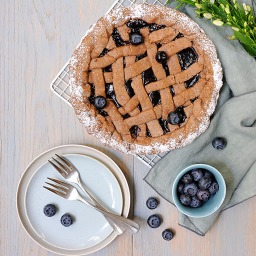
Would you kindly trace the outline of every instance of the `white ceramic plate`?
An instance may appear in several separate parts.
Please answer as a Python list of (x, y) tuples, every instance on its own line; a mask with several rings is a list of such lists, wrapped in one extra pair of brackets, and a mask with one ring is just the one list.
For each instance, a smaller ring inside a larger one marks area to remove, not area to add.
[[(90, 147), (78, 145), (67, 145), (58, 147), (45, 152), (38, 157), (28, 166), (21, 179), (17, 193), (17, 209), (21, 222), (28, 233), (36, 242), (45, 248), (56, 253), (70, 255), (85, 255), (96, 251), (104, 247), (116, 238), (117, 235), (102, 215), (78, 201), (69, 201), (58, 196), (46, 190), (42, 187), (48, 176), (64, 180), (60, 174), (47, 162), (55, 153), (66, 156), (78, 169), (82, 180), (105, 206), (112, 211), (127, 217), (130, 205), (130, 194), (127, 182), (121, 170), (111, 159), (101, 152)], [(55, 216), (51, 217), (46, 217), (43, 213), (43, 208), (47, 203), (52, 203), (56, 205), (58, 210)], [(67, 228), (61, 225), (60, 218), (63, 214), (69, 212), (75, 219), (74, 224)]]

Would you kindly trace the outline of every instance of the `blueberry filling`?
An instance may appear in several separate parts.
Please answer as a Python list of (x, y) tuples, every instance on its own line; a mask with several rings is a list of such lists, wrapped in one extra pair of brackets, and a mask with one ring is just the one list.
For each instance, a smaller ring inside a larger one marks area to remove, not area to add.
[(94, 104), (95, 92), (95, 88), (94, 84), (90, 84), (91, 90), (91, 94), (89, 98), (89, 102), (92, 104)]
[(194, 98), (190, 100), (191, 102), (192, 103), (193, 103), (199, 98), (197, 97)]
[(138, 137), (139, 133), (141, 130), (137, 125), (135, 125), (131, 127), (129, 131), (130, 131), (132, 138), (136, 139)]
[(121, 106), (117, 100), (116, 97), (114, 90), (113, 84), (105, 84), (106, 97), (113, 100), (113, 101), (117, 108), (121, 107)]
[(133, 88), (131, 86), (132, 79), (129, 79), (129, 80), (125, 82), (125, 84), (126, 90), (128, 94), (130, 97), (131, 99), (135, 94)]
[(144, 71), (143, 73), (142, 71), (142, 81), (144, 86), (152, 82), (155, 82), (157, 80), (153, 72), (152, 68), (148, 68), (150, 69)]
[(137, 107), (140, 111), (141, 113), (142, 109), (140, 103)]
[(175, 40), (179, 38), (183, 37), (185, 36), (181, 33), (177, 33), (179, 34), (173, 39)]
[(126, 23), (127, 26), (132, 30), (136, 30), (141, 28), (149, 26), (148, 25), (148, 23), (140, 19), (134, 19), (136, 20), (131, 20)]
[(157, 49), (158, 49), (163, 45), (161, 43), (156, 43)]
[(100, 57), (102, 57), (106, 55), (109, 51), (107, 48), (104, 48), (102, 52), (99, 56)]
[(117, 47), (122, 46), (124, 46), (126, 44), (121, 37), (117, 29), (118, 28), (115, 28), (112, 34), (112, 37)]
[(157, 120), (159, 121), (159, 123), (161, 126), (165, 135), (167, 133), (171, 131), (169, 129), (168, 126), (168, 121), (161, 118)]
[(179, 61), (182, 70), (185, 70), (190, 66), (197, 61), (198, 57), (194, 49), (195, 48), (190, 47), (190, 48), (185, 49), (181, 51), (178, 53), (177, 54)]
[(162, 65), (165, 71), (167, 77), (168, 76), (170, 75), (169, 68), (166, 62), (164, 63), (162, 63)]
[(108, 66), (104, 68), (103, 67), (103, 72), (112, 72), (112, 65), (110, 65)]
[(149, 31), (151, 32), (159, 30), (166, 27), (165, 25), (159, 25), (155, 23), (153, 23), (149, 25)]
[(146, 52), (143, 54), (137, 55), (135, 61), (136, 62), (146, 57), (147, 57), (147, 52)]
[(196, 83), (197, 83), (200, 77), (200, 76), (201, 75), (197, 74), (190, 79), (185, 82), (185, 88), (190, 88), (191, 87)]
[(175, 92), (173, 86), (170, 86), (170, 91), (173, 97), (174, 95), (175, 97)]
[(147, 126), (146, 127), (146, 137), (152, 137), (152, 136)]
[(149, 93), (149, 97), (153, 105), (153, 107), (161, 103), (161, 99), (159, 91), (154, 91)]
[(126, 115), (122, 115), (123, 119), (126, 119), (130, 117), (130, 115), (128, 114), (124, 114)]
[(100, 112), (98, 113), (104, 117), (108, 116), (108, 113), (101, 109), (97, 112)]

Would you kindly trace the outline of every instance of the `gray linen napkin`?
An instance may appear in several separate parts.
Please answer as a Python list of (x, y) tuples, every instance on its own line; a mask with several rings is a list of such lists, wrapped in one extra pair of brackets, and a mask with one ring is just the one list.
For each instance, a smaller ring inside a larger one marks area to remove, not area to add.
[[(229, 27), (217, 27), (213, 25), (208, 21), (196, 17), (193, 8), (186, 6), (182, 11), (191, 17), (206, 33), (216, 46), (219, 58), (222, 64), (224, 75), (224, 84), (221, 90), (215, 114), (207, 131), (200, 136), (189, 145), (183, 148), (172, 151), (168, 154), (152, 168), (144, 180), (163, 197), (170, 202), (173, 203), (171, 190), (173, 181), (182, 168), (191, 164), (198, 163), (203, 163), (211, 165), (218, 169), (222, 174), (226, 182), (227, 190), (226, 198), (220, 210), (212, 215), (201, 219), (191, 218), (179, 213), (179, 224), (195, 232), (200, 235), (204, 235), (211, 227), (221, 211), (229, 208), (255, 195), (256, 195), (256, 186), (253, 184), (256, 179), (256, 70), (256, 62), (254, 58), (248, 55), (238, 41), (231, 41), (228, 38), (232, 33)], [(211, 144), (213, 138), (218, 136), (225, 137), (228, 143), (225, 149), (221, 151), (214, 149)]]

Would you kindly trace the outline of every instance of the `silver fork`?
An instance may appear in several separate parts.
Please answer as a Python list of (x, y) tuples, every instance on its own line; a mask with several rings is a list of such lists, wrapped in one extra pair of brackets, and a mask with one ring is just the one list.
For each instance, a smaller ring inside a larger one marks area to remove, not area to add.
[(134, 233), (137, 233), (139, 229), (139, 225), (135, 222), (122, 216), (117, 215), (107, 211), (103, 210), (97, 206), (93, 205), (89, 200), (87, 200), (80, 195), (77, 189), (70, 184), (67, 183), (56, 179), (49, 178), (47, 178), (53, 182), (57, 183), (57, 184), (46, 182), (45, 183), (55, 188), (55, 189), (49, 187), (43, 186), (46, 189), (58, 195), (59, 196), (69, 200), (76, 200), (80, 201), (94, 209), (102, 213), (105, 217), (109, 218), (119, 225), (119, 223), (122, 227), (126, 227), (126, 230), (130, 230)]
[[(49, 160), (49, 162), (65, 179), (78, 185), (82, 191), (86, 194), (94, 205), (105, 211), (110, 211), (107, 209), (97, 200), (85, 185), (81, 182), (80, 175), (78, 171), (75, 166), (71, 163), (64, 157), (60, 156), (57, 154), (55, 154), (58, 159), (52, 158), (52, 161)], [(119, 225), (118, 225), (111, 219), (105, 216), (110, 225), (120, 234), (122, 234), (127, 228), (119, 223)]]

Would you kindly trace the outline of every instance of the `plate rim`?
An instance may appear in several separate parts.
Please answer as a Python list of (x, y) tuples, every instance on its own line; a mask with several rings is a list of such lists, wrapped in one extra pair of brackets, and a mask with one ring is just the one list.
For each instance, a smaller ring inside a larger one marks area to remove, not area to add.
[[(58, 247), (51, 244), (42, 239), (33, 229), (33, 227), (28, 219), (22, 219), (27, 216), (22, 209), (22, 206), (24, 209), (25, 201), (25, 196), (23, 199), (21, 193), (18, 192), (23, 191), (21, 187), (22, 183), (26, 177), (28, 170), (33, 167), (34, 164), (43, 157), (51, 152), (65, 150), (67, 151), (64, 154), (78, 154), (90, 157), (97, 161), (106, 166), (109, 170), (115, 177), (119, 183), (122, 194), (123, 201), (122, 214), (123, 216), (127, 217), (129, 213), (130, 207), (131, 198), (129, 186), (126, 178), (120, 167), (108, 156), (104, 153), (92, 147), (84, 145), (76, 144), (67, 144), (51, 148), (43, 152), (31, 161), (25, 169), (22, 174), (17, 187), (16, 196), (16, 211), (17, 211), (19, 220), (27, 234), (39, 245), (49, 251), (53, 252), (57, 254), (68, 255), (86, 255), (97, 251), (103, 248), (112, 242), (118, 235), (117, 231), (113, 231), (106, 239), (99, 243), (89, 248), (82, 249), (76, 250), (70, 249), (70, 250)], [(68, 152), (68, 151), (68, 150), (72, 148), (72, 152)], [(78, 150), (80, 152), (73, 152)], [(89, 151), (91, 154), (87, 155)], [(26, 192), (26, 190), (22, 192)]]

